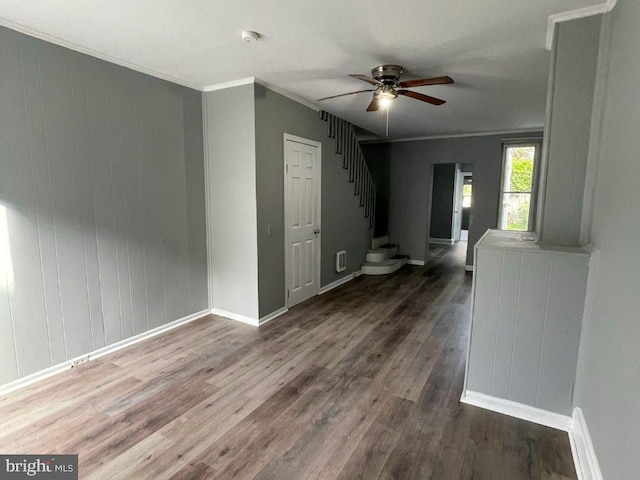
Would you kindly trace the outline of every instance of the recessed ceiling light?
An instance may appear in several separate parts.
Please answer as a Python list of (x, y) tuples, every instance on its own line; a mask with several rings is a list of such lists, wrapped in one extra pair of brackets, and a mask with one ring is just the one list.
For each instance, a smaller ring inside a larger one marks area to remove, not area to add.
[(255, 43), (258, 39), (260, 36), (257, 32), (249, 30), (246, 30), (242, 32), (241, 37), (243, 40), (249, 43)]

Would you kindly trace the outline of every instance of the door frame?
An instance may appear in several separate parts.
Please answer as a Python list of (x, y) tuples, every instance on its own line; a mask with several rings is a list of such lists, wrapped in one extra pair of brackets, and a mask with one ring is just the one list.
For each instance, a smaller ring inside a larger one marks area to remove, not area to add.
[(318, 189), (316, 197), (317, 227), (320, 231), (317, 238), (317, 242), (316, 283), (318, 290), (315, 295), (319, 294), (321, 274), (321, 246), (322, 238), (321, 215), (322, 181), (321, 183), (322, 150), (322, 146), (321, 142), (316, 141), (296, 136), (288, 133), (284, 133), (283, 138), (283, 196), (284, 200), (283, 209), (284, 220), (285, 274), (284, 302), (285, 308), (289, 308), (289, 288), (291, 277), (290, 269), (291, 263), (289, 249), (290, 230), (288, 227), (288, 216), (290, 205), (289, 193), (287, 186), (287, 177), (288, 173), (287, 160), (287, 142), (290, 141), (318, 148), (317, 183)]
[(451, 238), (454, 243), (460, 241), (462, 218), (462, 202), (464, 178), (464, 174), (462, 171), (462, 164), (456, 162), (454, 180), (454, 197), (452, 215)]

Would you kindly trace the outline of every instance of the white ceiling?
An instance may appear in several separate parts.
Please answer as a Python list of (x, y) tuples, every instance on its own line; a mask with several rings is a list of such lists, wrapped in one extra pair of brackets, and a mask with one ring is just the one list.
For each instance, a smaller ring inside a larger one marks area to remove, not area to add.
[[(318, 103), (317, 98), (367, 88), (367, 83), (346, 77), (350, 73), (368, 73), (373, 66), (392, 62), (406, 67), (405, 79), (447, 74), (455, 79), (455, 85), (420, 87), (414, 90), (448, 100), (440, 108), (408, 98), (397, 98), (390, 111), (390, 137), (401, 138), (467, 133), (534, 129), (543, 126), (548, 68), (550, 53), (544, 48), (549, 15), (600, 4), (605, 0), (403, 0), (399, 2), (376, 0), (238, 0), (225, 2), (213, 0), (1, 0), (0, 11), (1, 24), (168, 79), (197, 88), (253, 77), (289, 92), (372, 132), (384, 134), (384, 112), (365, 113), (372, 95), (365, 93)], [(239, 38), (244, 29), (256, 30), (263, 36), (256, 44), (247, 44)]]

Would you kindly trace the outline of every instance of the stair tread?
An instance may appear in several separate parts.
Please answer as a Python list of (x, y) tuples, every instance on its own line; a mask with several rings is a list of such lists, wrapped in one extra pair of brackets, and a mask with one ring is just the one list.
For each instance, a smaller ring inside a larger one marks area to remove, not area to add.
[(405, 257), (397, 258), (395, 257), (378, 262), (363, 262), (362, 265), (365, 266), (387, 266), (396, 264), (404, 260), (406, 260), (407, 256), (403, 256)]
[(393, 249), (397, 247), (397, 245), (393, 244), (386, 244), (388, 245), (384, 245), (377, 248), (368, 250), (367, 253), (383, 253)]

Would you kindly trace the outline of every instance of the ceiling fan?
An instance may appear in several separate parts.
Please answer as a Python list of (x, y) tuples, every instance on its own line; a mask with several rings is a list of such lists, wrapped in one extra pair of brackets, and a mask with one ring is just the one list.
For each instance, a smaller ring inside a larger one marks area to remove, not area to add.
[(321, 101), (364, 92), (373, 92), (373, 98), (367, 109), (368, 112), (377, 111), (381, 108), (387, 107), (391, 101), (401, 95), (416, 99), (434, 105), (441, 105), (446, 102), (440, 99), (406, 89), (406, 88), (423, 86), (447, 84), (454, 83), (453, 79), (447, 76), (436, 77), (425, 79), (410, 80), (401, 82), (400, 79), (404, 71), (403, 67), (396, 65), (380, 65), (375, 67), (371, 71), (371, 77), (359, 74), (349, 74), (350, 77), (356, 78), (375, 86), (375, 89), (366, 89), (322, 98), (317, 101)]

